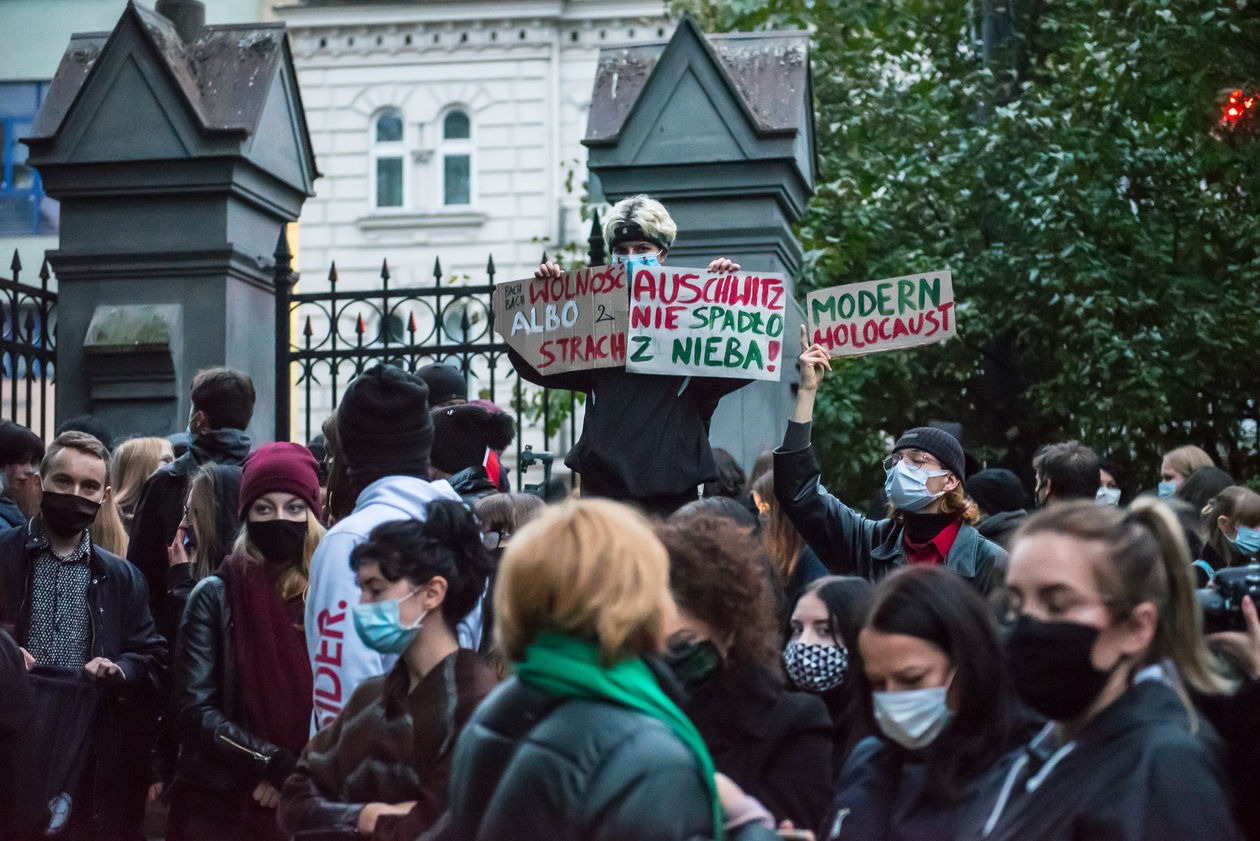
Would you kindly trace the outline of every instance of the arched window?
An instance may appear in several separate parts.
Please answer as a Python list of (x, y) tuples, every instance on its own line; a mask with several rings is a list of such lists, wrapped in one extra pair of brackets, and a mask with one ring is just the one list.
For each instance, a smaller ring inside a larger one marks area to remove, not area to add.
[(456, 109), (448, 112), (442, 120), (441, 131), (440, 158), (442, 169), (442, 205), (470, 205), (473, 190), (472, 179), (472, 135), (470, 118), (465, 110)]
[(374, 179), (373, 202), (376, 208), (402, 208), (405, 203), (405, 170), (404, 125), (401, 112), (395, 109), (381, 111), (374, 119), (372, 133), (372, 168)]

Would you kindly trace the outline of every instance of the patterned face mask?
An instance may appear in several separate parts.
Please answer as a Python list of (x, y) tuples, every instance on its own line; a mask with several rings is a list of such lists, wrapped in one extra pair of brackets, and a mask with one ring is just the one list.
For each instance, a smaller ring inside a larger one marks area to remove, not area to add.
[(848, 653), (845, 647), (801, 643), (793, 640), (788, 643), (783, 654), (786, 670), (793, 683), (801, 690), (814, 693), (821, 693), (842, 685), (847, 677), (849, 661)]

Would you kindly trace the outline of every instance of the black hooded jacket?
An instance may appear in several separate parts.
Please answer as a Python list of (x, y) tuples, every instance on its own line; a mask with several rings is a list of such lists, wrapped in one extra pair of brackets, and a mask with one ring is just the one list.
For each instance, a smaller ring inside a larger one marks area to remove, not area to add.
[(1234, 841), (1239, 838), (1223, 786), (1211, 728), (1201, 717), (1194, 723), (1176, 692), (1160, 679), (1139, 680), (1084, 728), (1070, 750), (1060, 747), (1057, 753), (1029, 748), (1038, 743), (1018, 749), (1010, 769), (989, 778), (987, 793), (959, 841), (1086, 841), (1093, 838), (1111, 841)]

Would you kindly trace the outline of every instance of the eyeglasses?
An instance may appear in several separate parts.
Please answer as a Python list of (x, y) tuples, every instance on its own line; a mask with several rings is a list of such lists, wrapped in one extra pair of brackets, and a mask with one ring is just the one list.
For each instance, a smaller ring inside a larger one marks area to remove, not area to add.
[(485, 548), (491, 550), (497, 549), (506, 546), (510, 538), (511, 534), (497, 531), (489, 531), (482, 534), (482, 541)]
[(904, 460), (914, 468), (935, 470), (942, 469), (941, 464), (931, 454), (915, 449), (905, 449), (892, 453), (883, 460), (884, 471), (892, 470), (899, 462)]

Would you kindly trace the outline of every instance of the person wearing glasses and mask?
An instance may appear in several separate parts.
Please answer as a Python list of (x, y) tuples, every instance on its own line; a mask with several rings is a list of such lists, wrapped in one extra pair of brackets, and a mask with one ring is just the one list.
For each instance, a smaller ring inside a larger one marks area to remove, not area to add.
[[(698, 486), (717, 479), (719, 474), (709, 441), (709, 425), (720, 398), (748, 384), (752, 380), (633, 374), (620, 367), (544, 375), (509, 348), (508, 355), (520, 377), (539, 386), (584, 392), (587, 398), (582, 434), (564, 463), (582, 476), (582, 496), (607, 498), (634, 504), (646, 513), (664, 517), (698, 497)], [(664, 206), (644, 194), (618, 201), (604, 225), (604, 236), (613, 265), (662, 266), (678, 230)], [(537, 279), (559, 277), (565, 272), (558, 264), (545, 262), (534, 272)], [(709, 272), (735, 272), (741, 267), (728, 259), (718, 258), (708, 265)]]
[(1005, 565), (1006, 553), (999, 545), (982, 537), (974, 527), (979, 511), (964, 492), (965, 460), (962, 445), (949, 433), (933, 427), (913, 427), (902, 434), (883, 463), (890, 516), (879, 521), (863, 517), (820, 487), (820, 468), (810, 443), (813, 409), (817, 389), (830, 365), (829, 350), (822, 344), (809, 345), (806, 328), (802, 327), (801, 371), (796, 406), (781, 447), (774, 454), (775, 495), (795, 527), (834, 574), (857, 575), (876, 581), (895, 568), (907, 564), (944, 565), (966, 579), (981, 593), (987, 593), (994, 584), (995, 569)]

